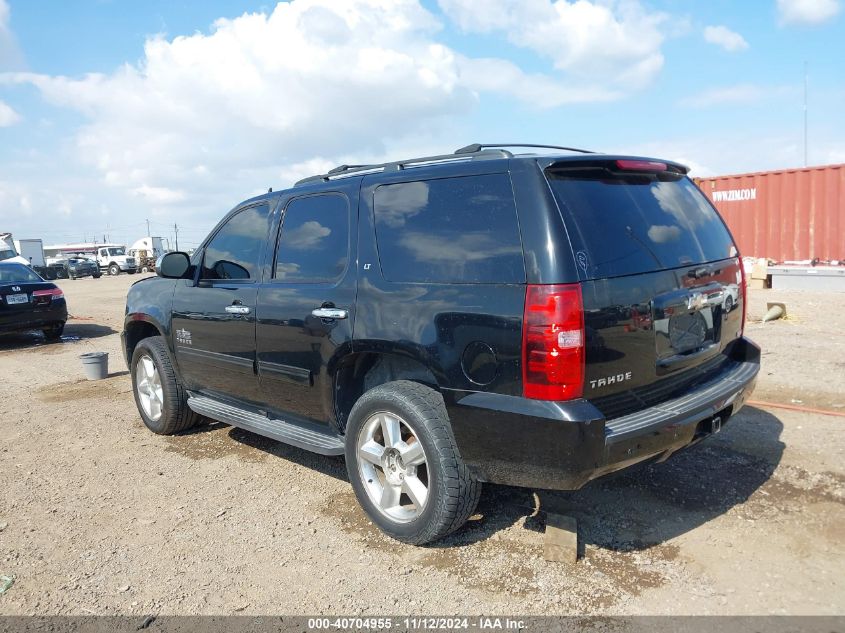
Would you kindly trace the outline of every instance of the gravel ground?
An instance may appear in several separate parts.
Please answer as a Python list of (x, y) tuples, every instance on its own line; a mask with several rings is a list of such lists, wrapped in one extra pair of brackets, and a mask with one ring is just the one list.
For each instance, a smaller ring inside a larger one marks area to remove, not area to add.
[[(717, 436), (666, 463), (593, 484), (576, 493), (540, 493), (543, 508), (577, 517), (584, 555), (574, 567), (542, 560), (543, 513), (532, 517), (532, 491), (487, 485), (478, 511), (466, 528), (444, 542), (424, 548), (401, 545), (382, 536), (358, 510), (341, 460), (318, 456), (215, 423), (178, 437), (157, 437), (142, 427), (118, 344), (126, 289), (136, 276), (62, 281), (72, 315), (63, 342), (46, 346), (37, 334), (0, 338), (0, 575), (15, 576), (14, 585), (0, 597), (0, 614), (487, 614), (845, 614), (845, 439), (843, 418), (749, 405)], [(765, 349), (756, 399), (845, 411), (841, 333), (845, 327), (845, 294), (752, 291), (748, 331)], [(77, 355), (94, 350), (110, 351), (111, 377), (101, 382), (85, 382)], [(765, 324), (756, 322), (771, 299), (787, 302), (789, 319)]]

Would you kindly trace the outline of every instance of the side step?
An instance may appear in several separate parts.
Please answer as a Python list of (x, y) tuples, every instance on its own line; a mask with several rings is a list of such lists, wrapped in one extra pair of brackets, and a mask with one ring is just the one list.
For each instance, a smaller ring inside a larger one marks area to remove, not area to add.
[(278, 441), (324, 455), (342, 455), (344, 451), (344, 442), (342, 437), (329, 428), (311, 422), (299, 421), (291, 422), (268, 417), (204, 396), (190, 396), (187, 402), (190, 409), (201, 415)]

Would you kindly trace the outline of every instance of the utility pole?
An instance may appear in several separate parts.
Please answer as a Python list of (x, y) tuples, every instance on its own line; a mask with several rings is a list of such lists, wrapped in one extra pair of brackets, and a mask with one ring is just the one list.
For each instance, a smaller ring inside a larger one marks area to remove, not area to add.
[(804, 119), (804, 167), (808, 167), (808, 63), (805, 59), (804, 66), (804, 105), (803, 109)]
[(178, 228), (177, 224), (174, 223), (175, 241), (176, 251), (180, 250), (179, 249), (178, 242)]
[(149, 220), (147, 219), (146, 218), (147, 231), (148, 237), (151, 237), (150, 226)]

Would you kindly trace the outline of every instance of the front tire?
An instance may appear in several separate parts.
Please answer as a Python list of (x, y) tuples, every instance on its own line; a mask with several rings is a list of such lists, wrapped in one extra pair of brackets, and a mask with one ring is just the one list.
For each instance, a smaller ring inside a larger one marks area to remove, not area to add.
[(118, 265), (117, 264), (113, 264), (109, 266), (108, 271), (110, 275), (115, 276), (119, 275), (120, 273), (120, 269)]
[(460, 528), (476, 509), (482, 486), (472, 475), (462, 461), (454, 439), (442, 396), (433, 389), (411, 381), (395, 381), (377, 387), (365, 393), (355, 404), (350, 414), (346, 434), (346, 461), (349, 477), (359, 503), (370, 518), (387, 535), (406, 543), (419, 545), (440, 539)]
[(130, 368), (132, 379), (133, 392), (138, 410), (145, 425), (156, 434), (167, 435), (175, 434), (188, 430), (198, 422), (199, 416), (187, 407), (187, 395), (173, 366), (170, 355), (162, 336), (144, 338), (138, 343), (133, 354)]

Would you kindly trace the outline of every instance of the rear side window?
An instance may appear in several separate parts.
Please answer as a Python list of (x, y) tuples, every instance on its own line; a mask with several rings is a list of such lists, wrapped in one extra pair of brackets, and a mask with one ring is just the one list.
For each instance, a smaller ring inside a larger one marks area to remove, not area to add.
[(724, 259), (736, 255), (733, 242), (722, 220), (706, 199), (689, 180), (676, 174), (644, 175), (623, 175), (600, 168), (546, 172), (549, 183), (561, 209), (575, 249), (577, 263), (588, 278), (602, 278), (641, 273)]
[(386, 280), (398, 282), (469, 283), (520, 283), (525, 281), (525, 276), (519, 228), (510, 180), (507, 174), (482, 175), (384, 185), (377, 188), (374, 195), (374, 210), (380, 266)]
[(293, 200), (285, 210), (276, 257), (275, 278), (280, 281), (296, 283), (330, 283), (338, 280), (346, 268), (349, 248), (349, 207), (346, 197), (336, 194), (322, 194)]

